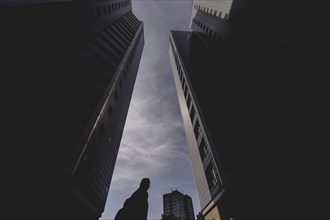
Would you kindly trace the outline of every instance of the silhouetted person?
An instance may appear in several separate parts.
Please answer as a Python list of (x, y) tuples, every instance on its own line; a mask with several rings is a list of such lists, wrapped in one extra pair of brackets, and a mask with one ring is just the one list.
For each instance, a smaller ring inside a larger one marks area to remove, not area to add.
[(143, 178), (141, 181), (140, 186), (132, 195), (130, 198), (126, 199), (124, 204), (122, 208), (118, 211), (115, 217), (115, 220), (120, 220), (125, 219), (126, 220), (132, 219), (147, 220), (148, 206), (148, 193), (147, 191), (150, 187), (150, 179), (148, 178)]

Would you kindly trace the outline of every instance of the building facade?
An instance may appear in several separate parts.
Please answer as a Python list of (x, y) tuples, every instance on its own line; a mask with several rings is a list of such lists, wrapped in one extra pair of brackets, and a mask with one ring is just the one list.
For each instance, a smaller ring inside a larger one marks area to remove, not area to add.
[[(315, 3), (309, 2), (289, 3), (281, 1), (265, 2), (251, 0), (243, 1), (193, 1), (190, 25), (192, 32), (178, 31), (171, 31), (169, 38), (169, 54), (193, 169), (202, 212), (205, 219), (255, 218), (302, 218), (315, 216), (324, 217), (328, 216), (326, 207), (330, 200), (323, 195), (330, 193), (325, 184), (319, 188), (312, 179), (316, 178), (328, 183), (330, 179), (317, 175), (306, 179), (303, 174), (308, 167), (325, 172), (329, 169), (315, 161), (305, 164), (311, 158), (307, 150), (312, 142), (317, 139), (319, 144), (314, 154), (328, 163), (329, 159), (323, 156), (328, 152), (326, 135), (319, 135), (329, 127), (324, 123), (318, 124), (310, 120), (300, 127), (299, 118), (312, 112), (318, 115), (318, 120), (328, 119), (324, 110), (320, 116), (314, 108), (304, 108), (308, 102), (322, 107), (321, 103), (311, 99), (305, 100), (307, 91), (305, 86), (311, 79), (315, 84), (307, 90), (312, 96), (327, 98), (328, 85), (324, 85), (325, 76), (330, 67), (325, 57), (329, 58), (329, 43), (326, 39), (330, 32), (320, 28), (330, 24), (325, 18), (327, 3), (319, 1)], [(311, 203), (305, 203), (300, 199), (305, 196), (310, 200), (323, 201), (316, 205)], [(317, 190), (317, 194), (305, 189), (311, 186)], [(317, 27), (312, 23), (322, 23)], [(302, 214), (301, 207), (307, 211)], [(300, 156), (294, 156), (298, 151)], [(311, 72), (317, 74), (312, 77)]]
[(164, 212), (162, 216), (162, 219), (169, 219), (186, 220), (195, 219), (192, 200), (190, 196), (186, 195), (185, 195), (177, 190), (175, 190), (170, 193), (164, 194), (163, 197), (163, 208)]
[[(184, 124), (186, 136), (198, 193), (202, 211), (208, 211), (219, 208), (214, 204), (224, 193), (226, 180), (223, 172), (222, 165), (215, 148), (206, 120), (201, 111), (201, 105), (198, 98), (199, 92), (209, 91), (216, 95), (215, 89), (218, 88), (215, 84), (202, 79), (203, 75), (191, 75), (201, 70), (211, 74), (216, 68), (215, 63), (210, 62), (209, 56), (203, 51), (203, 42), (194, 33), (177, 31), (171, 31), (170, 38), (170, 59), (172, 64), (179, 102)], [(205, 100), (204, 105), (212, 106), (211, 100)], [(199, 91), (194, 87), (194, 83), (198, 83)], [(200, 56), (206, 59), (197, 59), (193, 56)], [(216, 106), (212, 115), (218, 113)], [(190, 61), (190, 59), (200, 62), (196, 65), (195, 61)], [(195, 80), (191, 77), (196, 76)], [(211, 88), (206, 89), (207, 85)], [(208, 219), (207, 215), (204, 219)], [(203, 66), (198, 68), (198, 65)], [(191, 52), (195, 51), (197, 54)]]
[(66, 219), (99, 219), (104, 209), (135, 81), (144, 44), (143, 25), (132, 12), (131, 0), (98, 1), (1, 1), (1, 105), (2, 110), (1, 119), (2, 123), (1, 136), (1, 195), (1, 216), (5, 218), (24, 218), (43, 219), (47, 218)]

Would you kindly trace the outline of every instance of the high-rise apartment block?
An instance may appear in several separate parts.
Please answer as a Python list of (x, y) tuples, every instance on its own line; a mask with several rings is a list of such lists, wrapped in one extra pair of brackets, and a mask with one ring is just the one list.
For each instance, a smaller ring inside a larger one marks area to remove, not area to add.
[(130, 0), (63, 1), (59, 0), (40, 1), (36, 0), (29, 0), (15, 1), (1, 1), (1, 214), (2, 218), (39, 219), (99, 219), (104, 209), (135, 81), (144, 44), (143, 23), (136, 18), (132, 12), (132, 5)]
[[(169, 53), (193, 169), (202, 212), (205, 219), (256, 218), (300, 218), (329, 217), (328, 209), (329, 201), (329, 175), (326, 177), (320, 173), (329, 173), (329, 159), (328, 136), (329, 106), (324, 106), (325, 100), (329, 100), (327, 78), (329, 71), (329, 28), (329, 3), (322, 1), (299, 1), (295, 2), (275, 1), (233, 0), (199, 1), (193, 0), (190, 26), (193, 32), (171, 31), (169, 38)], [(317, 205), (311, 201), (318, 201)]]
[(175, 220), (173, 219), (182, 220), (190, 220), (195, 219), (192, 200), (190, 196), (186, 195), (185, 195), (177, 190), (175, 190), (170, 193), (164, 194), (163, 197), (163, 208), (164, 212), (162, 216), (162, 219), (168, 219)]

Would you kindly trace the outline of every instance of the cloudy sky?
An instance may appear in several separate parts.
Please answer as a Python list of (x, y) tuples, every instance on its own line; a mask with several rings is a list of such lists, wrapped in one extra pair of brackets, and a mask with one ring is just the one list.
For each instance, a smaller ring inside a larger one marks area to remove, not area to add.
[(149, 206), (148, 219), (160, 219), (163, 212), (162, 194), (168, 193), (173, 189), (177, 189), (192, 197), (196, 215), (200, 208), (184, 131), (168, 54), (169, 30), (189, 30), (189, 22), (192, 6), (192, 0), (160, 0), (156, 1), (146, 0), (133, 0), (133, 13), (144, 22), (144, 28), (145, 44), (130, 107), (115, 168), (106, 206), (102, 219), (113, 219), (116, 213), (122, 206), (124, 201), (137, 189), (142, 178), (148, 176), (151, 180), (151, 187), (149, 191)]

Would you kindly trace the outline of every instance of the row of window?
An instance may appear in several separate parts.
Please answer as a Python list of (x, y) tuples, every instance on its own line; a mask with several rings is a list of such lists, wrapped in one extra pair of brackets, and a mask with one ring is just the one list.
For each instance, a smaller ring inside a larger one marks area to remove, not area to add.
[[(77, 186), (83, 191), (86, 197), (97, 207), (101, 207), (105, 202), (115, 162), (117, 151), (111, 144), (111, 131), (114, 127), (115, 120), (110, 124), (113, 112), (113, 108), (118, 101), (126, 77), (136, 49), (136, 45), (139, 41), (137, 40), (122, 71), (120, 78), (117, 82), (112, 93), (100, 115), (96, 126), (88, 143), (75, 177), (77, 182)], [(121, 18), (85, 41), (79, 48), (78, 52), (74, 55), (81, 56), (82, 50), (89, 59), (79, 63), (83, 70), (86, 66), (86, 62), (91, 61), (88, 65), (91, 75), (97, 75), (97, 69), (107, 76), (106, 83), (109, 83), (122, 57), (126, 51), (127, 45), (132, 41), (140, 22), (133, 14), (134, 18), (128, 13)], [(138, 37), (140, 39), (142, 31)]]
[(129, 0), (125, 0), (125, 1), (113, 3), (101, 6), (97, 6), (95, 9), (91, 9), (90, 12), (90, 13), (93, 18), (95, 14), (96, 15), (99, 17), (103, 16), (109, 13), (111, 13), (120, 9), (126, 6), (130, 5), (130, 1)]
[(221, 35), (207, 26), (198, 20), (199, 19), (193, 18), (192, 22), (202, 30), (208, 34), (212, 39), (216, 41), (220, 41), (222, 39)]
[(130, 12), (129, 12), (108, 26), (89, 38), (75, 49), (72, 53), (70, 53), (68, 58), (70, 68), (78, 72), (80, 78), (84, 78), (87, 82), (102, 90), (104, 89), (116, 70), (118, 65), (129, 45), (141, 22)]
[[(83, 158), (83, 163), (93, 163), (88, 165), (90, 169), (84, 169), (85, 173), (86, 183), (89, 187), (87, 187), (95, 193), (89, 196), (94, 197), (93, 201), (98, 201), (97, 204), (102, 204), (105, 202), (111, 177), (113, 170), (117, 153), (114, 148), (110, 146), (110, 135), (105, 135), (110, 133), (110, 128), (104, 124), (109, 124), (109, 121), (113, 113), (113, 107), (118, 99), (120, 90), (123, 84), (123, 81), (126, 77), (131, 60), (128, 60), (126, 67), (119, 82), (114, 91), (111, 99), (109, 99), (107, 107), (105, 111), (106, 116), (104, 115), (100, 115), (100, 119), (95, 130), (94, 131), (92, 137), (89, 142), (89, 149), (93, 146), (93, 151), (87, 151)], [(131, 57), (135, 51), (132, 50)]]
[[(180, 62), (177, 56), (174, 51), (174, 44), (171, 38), (170, 43), (176, 64), (180, 80), (183, 90), (184, 96), (185, 96), (189, 112), (191, 121), (192, 121), (194, 132), (197, 142), (197, 144), (199, 139), (201, 136), (201, 139), (198, 146), (199, 152), (202, 162), (203, 162), (206, 157), (207, 154), (210, 153), (210, 149), (207, 143), (207, 139), (204, 135), (200, 135), (202, 134), (202, 128), (199, 120), (197, 116), (195, 121), (196, 112), (195, 107), (191, 102), (191, 97), (189, 92), (188, 94), (188, 86), (187, 86), (185, 77), (181, 68)], [(207, 168), (204, 170), (208, 187), (211, 190), (215, 187), (219, 179), (219, 175), (212, 159), (212, 162), (208, 164)], [(206, 204), (208, 203), (208, 199), (205, 197), (201, 202)], [(208, 190), (205, 187), (204, 190)], [(206, 194), (201, 193), (205, 196)]]
[(219, 176), (214, 162), (212, 159), (211, 161), (207, 167), (205, 172), (208, 185), (209, 185), (210, 190), (211, 190), (215, 187), (219, 180)]
[[(218, 17), (221, 18), (222, 18), (222, 11), (219, 11), (219, 14), (218, 11), (214, 9), (214, 10), (207, 7), (195, 4), (194, 7), (194, 9), (200, 10), (202, 11)], [(227, 13), (225, 13), (223, 19), (228, 20), (229, 18), (229, 14)]]
[[(91, 145), (94, 145), (94, 148), (98, 148), (98, 150), (93, 150), (98, 155), (94, 155), (101, 160), (97, 160), (95, 165), (99, 167), (103, 172), (100, 173), (101, 181), (103, 181), (107, 189), (110, 183), (110, 178), (112, 174), (116, 156), (117, 152), (118, 151), (114, 151), (114, 148), (109, 146), (105, 147), (101, 147), (105, 144), (110, 146), (110, 135), (106, 135), (106, 133), (110, 134), (110, 128), (105, 124), (109, 125), (110, 120), (113, 113), (113, 107), (117, 102), (125, 79), (131, 64), (132, 58), (136, 50), (136, 44), (135, 44), (126, 63), (125, 67), (120, 78), (119, 82), (114, 86), (115, 88), (112, 93), (111, 98), (109, 98), (106, 104), (106, 107), (100, 116), (100, 119), (96, 128), (93, 134), (93, 140), (91, 140)], [(141, 31), (137, 41), (137, 43), (142, 33)], [(108, 161), (108, 163), (106, 164), (102, 163)], [(93, 153), (89, 152), (89, 156)], [(106, 171), (108, 175), (104, 175)], [(112, 159), (110, 162), (108, 158)]]
[[(192, 123), (194, 122), (195, 114), (196, 113), (195, 108), (193, 104), (191, 104), (192, 102), (191, 93), (187, 91), (189, 90), (188, 86), (188, 82), (187, 82), (182, 69), (178, 58), (176, 54), (174, 55), (175, 59), (176, 65), (178, 72), (182, 88), (183, 88), (184, 98), (185, 96), (187, 106), (190, 114), (190, 116)], [(197, 140), (197, 137), (196, 138)]]
[[(129, 73), (129, 68), (131, 65), (132, 60), (133, 62), (134, 55), (136, 51), (137, 44), (141, 36), (142, 32), (142, 30), (138, 35), (136, 43), (133, 47), (129, 56), (128, 56), (126, 64), (121, 73), (120, 78), (117, 82), (116, 86), (115, 84), (111, 95), (110, 95), (106, 104), (106, 106), (103, 112), (106, 112), (107, 116), (107, 120), (110, 120), (113, 112), (113, 107), (117, 101), (121, 92), (124, 82), (127, 76), (127, 73)], [(99, 134), (99, 139), (101, 140), (104, 138), (105, 134), (105, 129), (103, 124), (101, 131), (95, 132)], [(104, 117), (102, 114), (100, 117)], [(102, 125), (102, 123), (98, 123), (101, 125)]]
[[(196, 139), (198, 141), (199, 138), (202, 132), (202, 128), (201, 126), (198, 117), (195, 122), (195, 120), (196, 112), (195, 107), (192, 103), (192, 100), (191, 95), (188, 91), (188, 85), (185, 78), (178, 59), (175, 55), (175, 59), (178, 72), (184, 95), (189, 112), (190, 118), (192, 122)], [(205, 137), (202, 137), (201, 144), (200, 142), (199, 148), (200, 154), (202, 161), (204, 160), (205, 156), (209, 151), (209, 147), (207, 146), (205, 141)]]
[(202, 133), (204, 133), (201, 125), (199, 120), (196, 120), (194, 127), (194, 131), (195, 135), (198, 145), (199, 154), (202, 162), (205, 164), (205, 162), (209, 163), (206, 168), (206, 170), (204, 166), (204, 168), (207, 182), (210, 190), (212, 190), (216, 185), (219, 180), (219, 175), (215, 165), (214, 160), (212, 156), (210, 161), (206, 159), (209, 154), (210, 157), (211, 153), (209, 144), (208, 143), (206, 136)]
[(129, 68), (131, 65), (131, 61), (132, 63), (136, 50), (137, 44), (142, 34), (142, 30), (139, 34), (139, 35), (137, 38), (136, 44), (134, 45), (125, 65), (121, 73), (120, 79), (118, 80), (116, 85), (113, 87), (115, 88), (112, 93), (111, 97), (113, 97), (114, 98), (109, 98), (109, 100), (106, 105), (105, 111), (107, 112), (108, 120), (110, 120), (113, 110), (113, 106), (116, 102), (118, 99), (118, 97), (123, 86), (123, 84), (127, 76), (127, 73), (129, 73)]
[[(207, 142), (207, 138), (201, 133), (203, 133), (202, 128), (200, 121), (198, 117), (197, 116), (195, 121), (196, 112), (195, 107), (191, 102), (191, 96), (189, 92), (188, 91), (188, 86), (187, 81), (185, 77), (181, 68), (180, 62), (176, 54), (175, 55), (175, 60), (181, 84), (183, 89), (184, 97), (186, 98), (186, 102), (190, 115), (196, 140), (198, 144), (199, 154), (201, 158), (202, 162), (206, 159), (207, 154), (211, 153), (210, 152), (210, 148)], [(215, 166), (215, 164), (212, 158), (205, 171), (205, 173), (208, 185), (211, 190), (213, 189), (219, 180), (219, 175)], [(173, 42), (171, 42), (171, 46), (174, 47)], [(174, 51), (173, 47), (171, 51)], [(200, 138), (200, 143), (199, 141)]]

